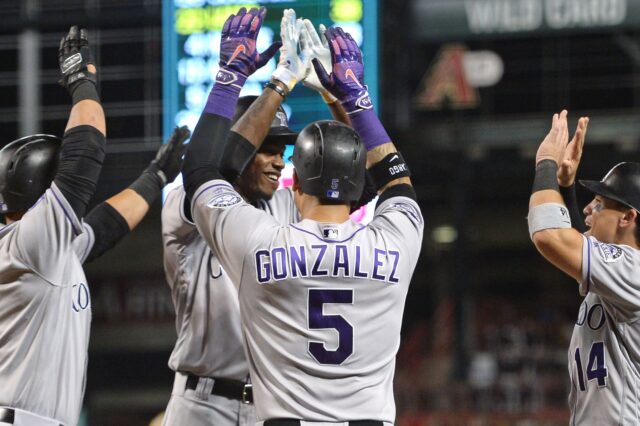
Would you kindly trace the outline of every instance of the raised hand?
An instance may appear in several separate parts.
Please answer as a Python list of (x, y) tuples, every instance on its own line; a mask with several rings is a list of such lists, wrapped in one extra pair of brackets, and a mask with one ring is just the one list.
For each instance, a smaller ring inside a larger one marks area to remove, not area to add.
[(536, 164), (537, 164), (544, 160), (553, 160), (558, 166), (562, 162), (567, 145), (568, 140), (567, 111), (563, 110), (560, 114), (554, 114), (552, 121), (552, 126), (549, 132), (538, 148), (536, 155)]
[(559, 186), (568, 187), (574, 183), (577, 171), (581, 158), (589, 121), (589, 117), (581, 117), (578, 122), (577, 128), (573, 138), (569, 143), (565, 150), (564, 156), (559, 166), (557, 174)]
[(275, 42), (263, 52), (259, 53), (256, 48), (256, 41), (267, 11), (263, 6), (259, 9), (253, 8), (248, 11), (243, 7), (234, 15), (229, 16), (224, 24), (221, 36), (220, 59), (220, 69), (216, 77), (216, 82), (225, 85), (233, 85), (241, 88), (248, 77), (265, 64), (273, 57), (280, 46), (280, 42)]
[[(302, 23), (298, 25), (300, 29), (300, 43), (301, 49), (309, 51), (311, 59), (317, 58), (325, 69), (332, 69), (331, 53), (328, 47), (328, 43), (325, 36), (326, 29), (324, 25), (320, 24), (320, 31), (322, 35), (322, 40), (319, 36), (310, 20), (309, 19), (299, 20)], [(334, 101), (337, 99), (323, 87), (319, 79), (317, 74), (313, 68), (310, 61), (307, 68), (303, 80), (304, 85), (326, 96), (328, 100)]]
[(187, 146), (184, 142), (190, 137), (190, 131), (186, 125), (181, 127), (176, 127), (166, 143), (161, 146), (157, 152), (156, 156), (151, 162), (149, 168), (153, 168), (161, 178), (165, 184), (173, 181), (179, 173), (181, 168), (185, 151)]
[(79, 31), (77, 26), (72, 26), (67, 35), (62, 38), (60, 42), (58, 55), (61, 77), (58, 83), (64, 87), (73, 95), (75, 88), (85, 81), (89, 81), (95, 85), (97, 84), (96, 70), (88, 39), (88, 33), (86, 29), (80, 29)]
[(340, 100), (346, 111), (350, 114), (364, 110), (371, 109), (372, 105), (367, 88), (364, 84), (364, 68), (361, 51), (349, 33), (344, 32), (340, 27), (326, 29), (325, 36), (331, 56), (332, 67), (330, 75), (320, 61), (316, 57), (312, 62), (318, 77), (323, 87)]
[(308, 49), (302, 49), (298, 51), (301, 21), (296, 19), (296, 15), (294, 9), (285, 9), (283, 13), (283, 17), (281, 21), (281, 32), (282, 46), (280, 50), (280, 58), (277, 67), (271, 77), (286, 85), (289, 91), (293, 89), (297, 83), (305, 77), (310, 58), (310, 53)]

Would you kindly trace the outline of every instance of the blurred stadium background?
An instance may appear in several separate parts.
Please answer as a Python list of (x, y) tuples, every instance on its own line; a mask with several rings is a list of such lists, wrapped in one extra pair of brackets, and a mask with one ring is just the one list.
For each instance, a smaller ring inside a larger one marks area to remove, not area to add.
[[(525, 223), (536, 146), (548, 129), (552, 112), (569, 108), (572, 128), (581, 114), (592, 117), (579, 177), (597, 179), (619, 160), (638, 160), (640, 133), (640, 0), (351, 0), (247, 2), (208, 0), (134, 0), (0, 0), (0, 145), (31, 132), (62, 134), (69, 108), (66, 92), (57, 86), (57, 48), (61, 35), (74, 23), (89, 28), (99, 65), (109, 136), (108, 155), (95, 200), (102, 200), (124, 188), (144, 168), (174, 122), (188, 119), (181, 112), (189, 84), (206, 94), (207, 78), (175, 86), (179, 56), (188, 35), (215, 33), (217, 16), (230, 5), (262, 4), (277, 10), (292, 6), (326, 23), (348, 21), (363, 31), (367, 81), (375, 92), (376, 107), (391, 135), (409, 161), (427, 225), (422, 252), (407, 302), (396, 376), (397, 424), (406, 426), (563, 425), (568, 422), (567, 347), (580, 302), (576, 285), (551, 267), (532, 249)], [(141, 225), (112, 252), (86, 267), (92, 292), (94, 314), (83, 425), (146, 425), (165, 407), (171, 391), (172, 375), (166, 364), (175, 339), (173, 308), (163, 274), (160, 233), (160, 201)], [(295, 98), (291, 105), (293, 123), (299, 126), (319, 113), (313, 101)], [(187, 10), (190, 32), (175, 25), (178, 8)], [(205, 50), (201, 57), (205, 71), (214, 54)], [(171, 53), (166, 43), (172, 36), (178, 50)], [(587, 193), (578, 192), (579, 202), (588, 202)], [(190, 94), (197, 110), (198, 91)]]

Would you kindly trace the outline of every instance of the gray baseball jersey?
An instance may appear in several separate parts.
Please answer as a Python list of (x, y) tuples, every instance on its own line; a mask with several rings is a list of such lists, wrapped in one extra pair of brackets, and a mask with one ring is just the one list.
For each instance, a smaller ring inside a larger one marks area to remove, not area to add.
[(601, 243), (592, 237), (584, 237), (582, 267), (582, 280), (579, 292), (585, 297), (581, 305), (572, 337), (568, 355), (571, 386), (569, 401), (571, 412), (571, 425), (615, 425), (628, 426), (640, 424), (640, 320), (640, 251), (628, 246)]
[(79, 417), (84, 390), (91, 315), (90, 294), (82, 264), (93, 244), (93, 232), (83, 235), (83, 227), (57, 186), (53, 184), (42, 197), (19, 221), (0, 229), (0, 406), (14, 407), (56, 420), (66, 425), (75, 425)]
[[(172, 370), (189, 373), (200, 376), (245, 380), (249, 372), (243, 348), (237, 289), (224, 271), (217, 257), (212, 253), (192, 222), (185, 217), (183, 208), (185, 196), (184, 189), (180, 186), (169, 192), (162, 210), (162, 220), (164, 251), (164, 264), (167, 281), (171, 289), (176, 315), (177, 341), (168, 363)], [(239, 401), (222, 403), (223, 398), (211, 397), (197, 405), (183, 401), (184, 389), (175, 389), (168, 407), (165, 424), (185, 422), (185, 418), (190, 418), (189, 424), (210, 424), (210, 418), (216, 418), (216, 424), (237, 424), (238, 415), (231, 416), (228, 411), (245, 411), (253, 407), (239, 406)], [(290, 223), (297, 219), (297, 211), (293, 202), (293, 194), (289, 189), (278, 190), (269, 202), (261, 201), (258, 205), (284, 223)], [(243, 415), (252, 421), (254, 416)], [(237, 419), (232, 422), (226, 422), (230, 418)]]
[(219, 253), (220, 261), (233, 282), (239, 284), (240, 309), (254, 393), (258, 421), (274, 418), (296, 418), (312, 421), (330, 422), (365, 419), (394, 422), (395, 412), (392, 384), (405, 299), (410, 279), (418, 258), (422, 239), (423, 221), (418, 205), (407, 197), (393, 197), (377, 207), (372, 223), (365, 227), (349, 220), (341, 224), (320, 223), (306, 219), (284, 227), (268, 214), (245, 203), (226, 181), (210, 181), (199, 188), (194, 197), (192, 210), (198, 229), (212, 249)]

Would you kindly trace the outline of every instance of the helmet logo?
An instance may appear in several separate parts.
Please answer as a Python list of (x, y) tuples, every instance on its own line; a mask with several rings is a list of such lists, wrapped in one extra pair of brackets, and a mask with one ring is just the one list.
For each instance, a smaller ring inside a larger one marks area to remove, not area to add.
[(336, 199), (340, 197), (339, 186), (339, 179), (335, 178), (331, 179), (330, 190), (327, 191), (327, 198), (334, 199)]

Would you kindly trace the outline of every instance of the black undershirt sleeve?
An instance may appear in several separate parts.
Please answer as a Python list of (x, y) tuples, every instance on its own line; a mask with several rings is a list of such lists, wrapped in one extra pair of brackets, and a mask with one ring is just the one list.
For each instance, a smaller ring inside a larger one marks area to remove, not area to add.
[(91, 210), (85, 217), (85, 222), (90, 225), (93, 230), (95, 238), (95, 242), (85, 262), (85, 264), (99, 257), (107, 251), (114, 247), (122, 238), (130, 232), (129, 226), (125, 219), (117, 210), (107, 203), (103, 202)]
[(225, 142), (231, 127), (231, 121), (227, 118), (217, 115), (203, 112), (195, 128), (190, 141), (188, 145), (182, 169), (185, 190), (189, 199), (192, 199), (197, 188), (209, 180), (218, 179), (222, 178), (219, 169), (220, 160), (225, 147)]
[(71, 128), (65, 133), (61, 147), (58, 167), (54, 181), (72, 208), (78, 218), (82, 218), (92, 197), (93, 197), (102, 166), (105, 154), (105, 136), (95, 127), (87, 125), (82, 125)]
[(577, 200), (575, 184), (568, 187), (564, 187), (560, 186), (559, 191), (564, 200), (566, 206), (569, 212), (570, 217), (573, 228), (582, 233), (586, 232), (588, 228), (585, 224), (579, 208)]
[(410, 198), (415, 201), (417, 201), (417, 197), (413, 186), (409, 184), (404, 183), (391, 186), (384, 190), (380, 195), (376, 204), (376, 208), (388, 199), (398, 196), (402, 196)]

